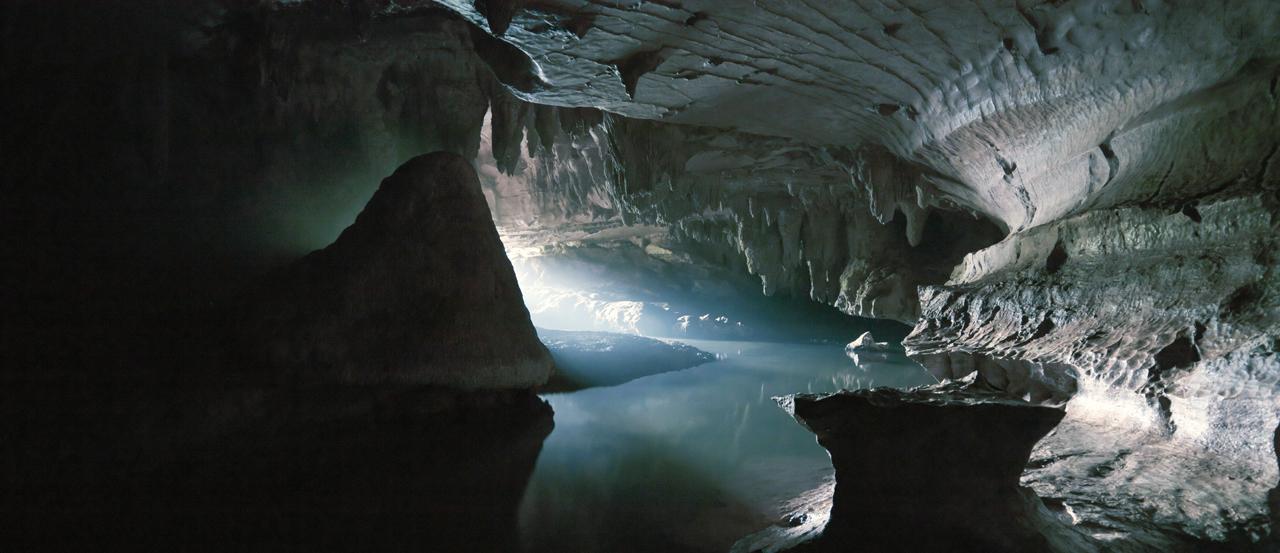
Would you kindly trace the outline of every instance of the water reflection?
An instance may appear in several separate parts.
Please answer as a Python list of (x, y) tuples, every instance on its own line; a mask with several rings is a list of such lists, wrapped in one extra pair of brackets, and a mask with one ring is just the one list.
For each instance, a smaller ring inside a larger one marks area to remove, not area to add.
[(626, 551), (726, 551), (735, 540), (774, 521), (779, 503), (817, 486), (832, 473), (827, 455), (810, 434), (772, 403), (771, 396), (803, 391), (819, 393), (840, 389), (879, 386), (908, 387), (934, 382), (922, 368), (899, 355), (854, 365), (839, 346), (741, 342), (686, 341), (693, 346), (718, 354), (722, 359), (689, 369), (646, 377), (617, 386), (545, 396), (555, 410), (555, 429), (546, 441), (520, 510), (521, 540), (527, 551), (621, 552)]
[[(178, 404), (151, 392), (126, 396), (142, 404), (126, 417), (102, 408), (106, 401), (80, 403), (75, 411), (61, 389), (23, 399), (54, 434), (28, 437), (0, 422), (0, 435), (20, 438), (0, 481), (4, 551), (373, 551), (497, 553), (519, 552), (518, 508), (543, 440), (553, 428), (551, 408), (531, 394), (480, 393), (463, 395), (429, 389), (335, 387), (256, 389), (218, 395), (221, 399), (252, 406), (216, 433), (204, 430), (211, 420), (173, 417)], [(70, 439), (69, 425), (90, 430)], [(120, 428), (132, 422), (144, 432), (127, 433)], [(188, 390), (185, 403), (197, 403), (196, 392)], [(72, 416), (53, 419), (55, 408)]]

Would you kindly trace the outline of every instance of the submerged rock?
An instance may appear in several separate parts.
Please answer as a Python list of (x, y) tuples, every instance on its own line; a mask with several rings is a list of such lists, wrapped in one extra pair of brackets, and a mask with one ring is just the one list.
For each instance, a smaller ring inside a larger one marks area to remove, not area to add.
[(556, 372), (542, 391), (567, 391), (590, 387), (615, 385), (646, 376), (689, 368), (715, 360), (715, 355), (685, 344), (619, 333), (538, 329), (539, 336), (549, 349), (556, 364)]
[(512, 268), (490, 216), (475, 173), (468, 162), (456, 154), (439, 152), (415, 157), (386, 178), (358, 218), (332, 245), (310, 254), (274, 276), (254, 294), (243, 329), (253, 356), (297, 381), (398, 382), (463, 388), (527, 388), (546, 382), (552, 368), (550, 355), (535, 334)]
[(1030, 490), (1019, 486), (1019, 478), (1036, 442), (1046, 435), (1065, 416), (1062, 409), (1009, 399), (970, 380), (905, 390), (883, 388), (822, 395), (801, 394), (777, 398), (781, 406), (818, 437), (818, 442), (829, 451), (837, 475), (829, 518), (819, 537), (802, 546), (803, 550), (837, 550), (853, 546), (879, 551), (1030, 551), (1092, 549), (1091, 542), (1059, 521)]

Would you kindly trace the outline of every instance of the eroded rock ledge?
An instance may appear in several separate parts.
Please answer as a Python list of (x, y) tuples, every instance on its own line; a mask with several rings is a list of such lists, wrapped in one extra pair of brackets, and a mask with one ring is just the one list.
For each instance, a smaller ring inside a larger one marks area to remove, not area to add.
[[(971, 379), (909, 390), (873, 389), (819, 396), (803, 394), (778, 398), (780, 405), (817, 436), (818, 442), (829, 451), (837, 475), (829, 517), (819, 536), (794, 550), (799, 551), (833, 551), (856, 547), (879, 551), (1078, 551), (1092, 549), (1090, 541), (1061, 522), (1030, 490), (1019, 486), (1019, 478), (1035, 444), (1065, 416), (1062, 409), (1014, 400)], [(758, 535), (743, 549), (768, 548)]]
[(942, 377), (961, 377), (976, 371), (979, 379), (1016, 397), (1066, 404), (1067, 416), (1059, 430), (1038, 447), (1025, 482), (1043, 496), (1071, 507), (1078, 523), (1100, 537), (1129, 542), (1136, 550), (1202, 547), (1195, 542), (1233, 542), (1240, 548), (1259, 543), (1269, 531), (1267, 494), (1277, 483), (1276, 459), (1271, 432), (1280, 422), (1280, 363), (1275, 336), (1280, 335), (1280, 295), (1276, 289), (1277, 218), (1273, 184), (1263, 181), (1259, 194), (1205, 198), (1193, 205), (1100, 210), (1021, 233), (966, 257), (946, 285), (921, 288), (923, 318), (906, 341), (908, 352)]

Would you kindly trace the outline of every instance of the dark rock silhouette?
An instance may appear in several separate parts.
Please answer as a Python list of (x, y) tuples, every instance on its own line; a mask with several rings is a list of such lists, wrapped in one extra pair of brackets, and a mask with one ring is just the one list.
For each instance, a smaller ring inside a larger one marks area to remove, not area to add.
[(778, 398), (784, 409), (817, 435), (819, 443), (829, 451), (837, 475), (829, 519), (820, 537), (797, 548), (804, 551), (843, 550), (854, 546), (876, 551), (1017, 551), (1090, 550), (1090, 540), (1065, 527), (1031, 490), (1019, 486), (1019, 477), (1036, 442), (1056, 426), (1065, 414), (1061, 409), (1004, 398), (981, 386), (954, 381), (941, 385), (905, 390), (882, 388), (823, 395), (802, 394)]
[(335, 381), (351, 383), (401, 382), (467, 389), (531, 387), (546, 382), (552, 367), (551, 357), (536, 336), (510, 264), (491, 219), (474, 170), (460, 155), (438, 152), (413, 158), (385, 180), (358, 218), (333, 244), (309, 255), (273, 276), (250, 296), (243, 331), (251, 357), (283, 371), (284, 378), (294, 381)]

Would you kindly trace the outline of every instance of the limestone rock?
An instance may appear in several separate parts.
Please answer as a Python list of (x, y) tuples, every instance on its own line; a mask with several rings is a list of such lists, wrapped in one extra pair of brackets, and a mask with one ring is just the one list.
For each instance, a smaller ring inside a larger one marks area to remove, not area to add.
[(1058, 424), (1064, 414), (1063, 410), (1004, 398), (989, 388), (972, 385), (973, 379), (907, 390), (873, 389), (824, 395), (798, 394), (777, 399), (784, 409), (818, 436), (818, 442), (829, 451), (837, 475), (829, 518), (821, 536), (804, 550), (839, 550), (852, 546), (878, 551), (1012, 551), (1089, 550), (1089, 541), (1058, 522), (1033, 493), (1019, 486), (1019, 477), (1035, 443)]
[(855, 340), (846, 345), (846, 352), (902, 352), (903, 348), (899, 345), (896, 345), (889, 342), (877, 342), (871, 332), (865, 332)]
[(901, 358), (904, 354), (904, 349), (900, 343), (886, 342), (877, 342), (871, 332), (865, 332), (856, 339), (845, 346), (845, 354), (857, 365), (861, 366), (867, 363), (889, 360), (895, 358)]
[(531, 387), (546, 381), (552, 368), (549, 354), (536, 336), (510, 264), (487, 209), (475, 172), (467, 161), (455, 154), (439, 152), (413, 158), (385, 180), (358, 218), (332, 245), (308, 255), (272, 278), (257, 292), (244, 328), (254, 353), (271, 366), (285, 368), (289, 377), (300, 381), (395, 382), (446, 386), (466, 389)]
[(1081, 524), (1106, 527), (1152, 549), (1198, 549), (1187, 540), (1256, 542), (1267, 533), (1267, 493), (1278, 481), (1272, 431), (1280, 420), (1280, 361), (1274, 337), (1280, 334), (1280, 296), (1276, 289), (1277, 209), (1270, 193), (1202, 200), (1193, 209), (1175, 210), (1146, 207), (1100, 210), (1027, 231), (967, 256), (946, 285), (921, 288), (922, 320), (905, 342), (909, 354), (944, 379), (977, 373), (979, 379), (1016, 397), (1053, 404), (1070, 398), (1067, 417), (1054, 435), (1038, 446), (1025, 482), (1041, 495), (1070, 506)]

